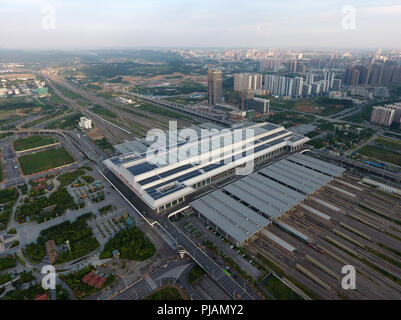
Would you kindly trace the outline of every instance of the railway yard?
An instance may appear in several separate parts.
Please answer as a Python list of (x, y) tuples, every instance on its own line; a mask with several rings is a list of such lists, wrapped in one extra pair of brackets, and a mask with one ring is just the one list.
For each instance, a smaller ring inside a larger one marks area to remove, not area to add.
[[(269, 261), (274, 264), (276, 273), (282, 273), (281, 276), (301, 285), (297, 287), (307, 288), (305, 294), (311, 298), (336, 299), (392, 299), (399, 298), (401, 290), (401, 197), (368, 186), (352, 175), (344, 174), (309, 197), (304, 202), (285, 214), (278, 220), (260, 232), (244, 245), (246, 250), (262, 261)], [(341, 281), (344, 276), (341, 272), (344, 265), (354, 266), (356, 271), (356, 290), (342, 290)]]
[[(176, 121), (179, 128), (186, 127), (194, 122), (192, 119), (181, 114), (162, 108), (152, 106), (144, 102), (139, 100), (135, 102), (136, 106), (120, 103), (115, 100), (105, 98), (91, 94), (84, 90), (70, 84), (66, 81), (47, 72), (46, 78), (55, 93), (66, 101), (76, 110), (91, 117), (108, 141), (114, 145), (128, 140), (132, 140), (133, 137), (145, 137), (148, 131), (155, 128), (158, 128), (163, 130), (168, 128), (169, 121)], [(83, 98), (89, 101), (90, 106), (86, 107), (82, 106), (73, 98), (75, 96), (79, 99)], [(107, 114), (95, 113), (96, 105), (107, 109)], [(72, 97), (68, 97), (66, 93), (71, 93)]]

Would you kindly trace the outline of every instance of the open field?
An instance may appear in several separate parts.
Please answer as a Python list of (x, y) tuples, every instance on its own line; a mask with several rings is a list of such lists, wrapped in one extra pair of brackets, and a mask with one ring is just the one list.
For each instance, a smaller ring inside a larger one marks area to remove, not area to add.
[(158, 114), (161, 115), (175, 119), (184, 119), (189, 121), (193, 120), (191, 118), (176, 112), (160, 107), (156, 106), (152, 104), (144, 103), (143, 102), (139, 108), (141, 110), (147, 111), (154, 114)]
[(353, 107), (352, 101), (344, 100), (336, 100), (324, 97), (319, 98), (301, 99), (294, 100), (284, 101), (272, 101), (272, 107), (277, 107), (285, 109), (292, 110), (325, 116), (328, 116), (342, 111), (345, 109)]
[(302, 297), (297, 294), (291, 289), (285, 285), (282, 281), (275, 276), (271, 274), (265, 281), (264, 285), (268, 291), (272, 293), (275, 298), (279, 300), (303, 300)]
[(95, 106), (95, 107), (91, 109), (91, 111), (98, 115), (102, 117), (103, 116), (110, 118), (116, 119), (116, 114), (110, 110), (102, 106), (98, 105)]
[(61, 148), (55, 148), (44, 151), (34, 153), (29, 155), (25, 155), (18, 158), (18, 160), (21, 166), (21, 169), (24, 175), (28, 175), (48, 170), (72, 163), (76, 160), (65, 150), (62, 146)]
[(55, 85), (57, 89), (58, 90), (66, 97), (75, 100), (80, 100), (84, 101), (84, 99), (81, 95), (77, 94), (74, 92), (60, 85), (57, 84)]
[(399, 166), (401, 166), (401, 153), (393, 152), (379, 147), (373, 146), (365, 146), (360, 149), (357, 152), (361, 155), (374, 159), (385, 162), (393, 164)]
[(384, 146), (395, 150), (400, 150), (401, 152), (401, 140), (397, 140), (386, 138), (380, 137), (379, 139), (378, 137), (375, 141), (376, 144)]
[(14, 150), (17, 151), (22, 151), (31, 149), (48, 145), (56, 143), (57, 141), (55, 138), (51, 137), (46, 137), (38, 135), (35, 135), (24, 138), (21, 138), (14, 141), (13, 146), (14, 144)]
[(79, 121), (83, 114), (79, 113), (74, 114), (68, 115), (54, 122), (49, 123), (46, 127), (48, 129), (55, 129), (68, 130), (72, 130), (77, 127)]

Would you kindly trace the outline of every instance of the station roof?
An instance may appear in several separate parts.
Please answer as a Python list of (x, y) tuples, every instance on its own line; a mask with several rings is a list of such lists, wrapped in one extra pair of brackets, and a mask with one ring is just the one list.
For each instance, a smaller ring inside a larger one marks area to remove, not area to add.
[(234, 239), (239, 243), (242, 243), (256, 233), (271, 223), (271, 220), (267, 219), (239, 202), (233, 200), (232, 198), (221, 191), (218, 190), (192, 202), (191, 206), (206, 218)]
[(325, 174), (328, 175), (337, 177), (338, 176), (339, 176), (346, 171), (344, 168), (334, 165), (331, 164), (325, 161), (324, 161), (311, 157), (305, 155), (300, 153), (298, 153), (286, 158), (290, 161), (306, 167)]
[[(206, 218), (240, 243), (247, 239), (267, 225), (273, 220), (277, 220), (280, 216), (302, 202), (306, 197), (321, 188), (332, 180), (333, 176), (326, 173), (341, 174), (345, 169), (321, 161), (315, 162), (313, 158), (305, 156), (297, 158), (298, 154), (280, 160), (260, 170), (226, 185), (220, 189), (206, 195), (192, 202), (191, 206)], [(290, 226), (279, 221), (275, 221), (281, 226), (303, 238), (307, 237)], [(292, 158), (307, 163), (308, 166), (289, 160)], [(327, 219), (328, 217), (315, 210), (313, 212)], [(293, 249), (288, 246), (289, 251)]]

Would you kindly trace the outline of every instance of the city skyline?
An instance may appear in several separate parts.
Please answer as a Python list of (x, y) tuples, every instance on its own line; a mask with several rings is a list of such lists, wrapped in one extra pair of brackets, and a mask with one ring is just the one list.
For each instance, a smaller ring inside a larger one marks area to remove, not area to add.
[[(401, 45), (394, 41), (401, 35), (401, 6), (398, 1), (327, 1), (323, 4), (317, 1), (289, 1), (285, 3), (278, 3), (271, 1), (255, 1), (252, 6), (245, 6), (243, 1), (228, 2), (224, 0), (217, 3), (210, 1), (198, 2), (194, 1), (186, 2), (180, 0), (166, 1), (155, 0), (145, 2), (119, 0), (112, 2), (104, 1), (79, 3), (79, 1), (5, 0), (0, 10), (2, 34), (0, 38), (0, 48), (53, 49), (77, 49), (149, 47), (272, 47), (334, 48), (399, 48)], [(355, 6), (355, 29), (343, 29), (343, 20), (346, 13), (342, 12), (345, 6)]]

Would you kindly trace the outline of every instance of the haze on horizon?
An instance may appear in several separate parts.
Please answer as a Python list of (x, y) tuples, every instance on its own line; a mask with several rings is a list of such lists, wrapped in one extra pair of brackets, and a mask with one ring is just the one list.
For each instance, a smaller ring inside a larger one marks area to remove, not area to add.
[[(128, 0), (84, 0), (2, 0), (0, 10), (0, 48), (53, 49), (77, 49), (151, 47), (242, 47), (365, 48), (401, 48), (401, 0), (351, 0), (347, 1), (291, 0), (282, 1), (270, 0), (205, 0), (201, 1), (183, 0), (148, 0), (144, 1)], [(343, 15), (342, 10), (344, 6), (354, 6), (356, 10), (356, 28), (347, 30), (342, 27)]]

